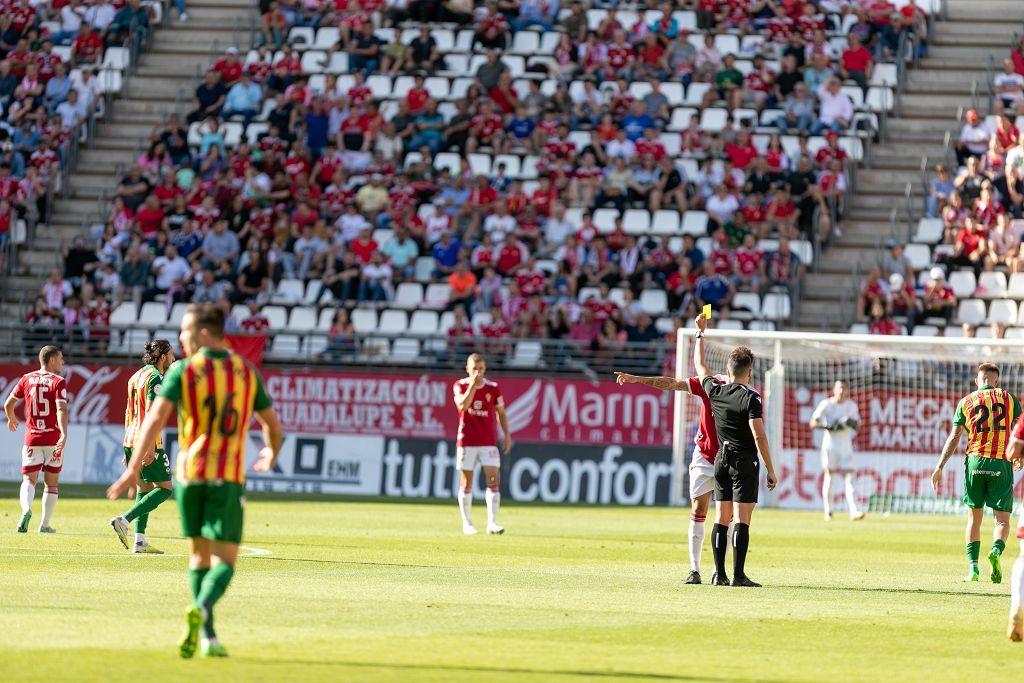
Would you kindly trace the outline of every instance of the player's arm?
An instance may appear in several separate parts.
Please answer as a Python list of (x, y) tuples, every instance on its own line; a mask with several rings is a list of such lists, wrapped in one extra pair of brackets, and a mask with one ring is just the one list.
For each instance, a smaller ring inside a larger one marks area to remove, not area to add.
[[(955, 452), (964, 429), (964, 425), (955, 423), (945, 443), (939, 460), (931, 476), (931, 482), (934, 490), (938, 493), (938, 487), (941, 480), (943, 468)], [(958, 414), (961, 412), (958, 407)]]
[(263, 435), (265, 446), (260, 452), (258, 461), (252, 466), (255, 472), (267, 472), (272, 469), (280, 453), (283, 440), (283, 430), (275, 410), (271, 406), (255, 413), (255, 417), (260, 424)]
[(749, 425), (754, 437), (756, 447), (759, 455), (764, 462), (767, 473), (767, 479), (768, 489), (772, 490), (776, 487), (778, 480), (772, 462), (768, 440), (764, 424), (763, 418), (759, 417), (753, 419), (749, 419)]
[(679, 391), (690, 393), (689, 384), (687, 379), (677, 379), (672, 377), (662, 376), (639, 376), (615, 371), (616, 380), (619, 385), (630, 384), (639, 384), (665, 391)]
[(13, 433), (19, 428), (20, 422), (15, 412), (15, 407), (18, 399), (12, 392), (7, 398), (4, 404), (4, 409), (7, 417), (9, 430)]
[(69, 413), (66, 401), (57, 400), (56, 403), (56, 410), (57, 422), (60, 433), (60, 437), (55, 445), (54, 453), (62, 453), (65, 446), (68, 432), (69, 418)]
[(507, 455), (510, 452), (512, 445), (511, 433), (507, 416), (503, 405), (498, 405), (495, 410), (503, 435), (502, 452)]
[(705, 351), (703, 342), (707, 325), (707, 321), (701, 314), (696, 319), (695, 323), (698, 330), (695, 341), (694, 354), (694, 363), (697, 376), (702, 381), (707, 377), (713, 376), (705, 364)]
[(470, 381), (467, 390), (463, 394), (455, 396), (454, 401), (459, 412), (464, 412), (471, 404), (477, 390), (477, 382), (478, 374), (472, 371), (469, 376)]
[[(136, 438), (135, 449), (141, 453), (149, 453), (154, 450), (157, 438), (161, 430), (165, 427), (175, 408), (175, 403), (163, 397), (157, 397), (145, 419)], [(108, 499), (114, 500), (121, 496), (127, 489), (135, 483), (145, 464), (145, 458), (132, 458), (124, 472), (107, 490)]]
[(827, 399), (820, 402), (813, 413), (808, 426), (812, 429), (820, 428), (827, 429), (829, 425), (823, 416), (827, 403)]

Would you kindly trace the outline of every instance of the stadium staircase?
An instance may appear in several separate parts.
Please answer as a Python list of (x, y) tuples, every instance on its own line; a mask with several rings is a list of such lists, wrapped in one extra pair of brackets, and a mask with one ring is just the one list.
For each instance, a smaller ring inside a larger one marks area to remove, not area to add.
[(49, 226), (38, 228), (32, 246), (19, 252), (17, 272), (8, 278), (0, 306), (0, 318), (20, 320), (51, 268), (59, 266), (61, 239), (70, 240), (88, 230), (89, 226), (105, 220), (111, 195), (129, 166), (147, 149), (154, 126), (162, 125), (172, 111), (184, 116), (192, 107), (192, 97), (196, 86), (209, 66), (230, 45), (249, 45), (251, 13), (255, 11), (250, 0), (187, 0), (188, 22), (177, 21), (175, 12), (155, 33), (149, 49), (141, 54), (137, 68), (125, 82), (121, 92), (104, 118), (99, 121), (93, 142), (80, 150), (76, 170), (71, 176), (66, 198), (57, 193)]
[[(851, 199), (843, 237), (824, 253), (817, 271), (806, 274), (799, 324), (808, 329), (827, 327), (845, 331), (853, 320), (856, 297), (862, 275), (878, 261), (886, 242), (893, 238), (905, 243), (913, 242), (917, 220), (922, 214), (927, 180), (935, 163), (945, 162), (954, 170), (956, 165), (945, 137), (948, 132), (956, 141), (965, 109), (973, 107), (987, 114), (990, 56), (998, 74), (1002, 69), (1002, 60), (1009, 56), (1014, 36), (1024, 21), (1024, 3), (1019, 0), (949, 0), (946, 16), (936, 21), (928, 56), (908, 71), (894, 112), (884, 122), (886, 137), (873, 147), (871, 166), (858, 171), (856, 195)], [(842, 309), (843, 315), (837, 320), (836, 311)]]

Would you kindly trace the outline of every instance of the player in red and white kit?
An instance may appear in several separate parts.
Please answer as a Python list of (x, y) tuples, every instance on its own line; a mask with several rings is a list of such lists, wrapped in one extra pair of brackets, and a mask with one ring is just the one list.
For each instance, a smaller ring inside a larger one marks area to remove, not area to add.
[(15, 411), (18, 400), (25, 400), (26, 435), (22, 461), (23, 480), (20, 491), (22, 514), (16, 530), (20, 533), (26, 533), (32, 514), (31, 508), (40, 471), (44, 477), (44, 491), (42, 499), (42, 519), (38, 531), (42, 533), (56, 533), (50, 524), (58, 496), (58, 484), (68, 429), (67, 386), (62, 376), (64, 362), (61, 350), (54, 346), (44, 346), (39, 353), (40, 370), (24, 374), (6, 400), (4, 406), (10, 431), (15, 433), (20, 423)]
[[(719, 447), (716, 428), (709, 400), (697, 376), (678, 380), (672, 377), (646, 377), (616, 372), (618, 385), (639, 384), (666, 391), (682, 391), (701, 399), (697, 431), (694, 437), (694, 448), (689, 468), (691, 509), (688, 533), (690, 565), (691, 569), (685, 584), (700, 584), (700, 559), (705, 533), (705, 523), (714, 484), (714, 462)], [(728, 378), (717, 374), (713, 380), (724, 384)]]
[(488, 513), (487, 534), (501, 534), (505, 531), (497, 522), (497, 515), (500, 503), (499, 480), (500, 456), (497, 445), (496, 417), (503, 431), (502, 452), (508, 454), (512, 445), (511, 435), (501, 392), (496, 383), (485, 378), (486, 364), (482, 355), (474, 353), (468, 357), (466, 368), (468, 377), (457, 381), (453, 384), (454, 401), (459, 413), (459, 424), (456, 445), (456, 465), (460, 472), (459, 506), (462, 517), (464, 534), (470, 535), (478, 533), (470, 518), (473, 494), (473, 479), (476, 462), (480, 462), (485, 475), (487, 488), (485, 496)]
[[(1016, 535), (1020, 542), (1020, 552), (1013, 566), (1011, 577), (1011, 607), (1007, 635), (1010, 640), (1016, 642), (1024, 641), (1024, 508), (1022, 508)], [(1013, 462), (1013, 471), (1020, 471), (1024, 462), (1024, 415), (1016, 421), (1011, 430), (1010, 437), (1007, 449), (1007, 457)]]

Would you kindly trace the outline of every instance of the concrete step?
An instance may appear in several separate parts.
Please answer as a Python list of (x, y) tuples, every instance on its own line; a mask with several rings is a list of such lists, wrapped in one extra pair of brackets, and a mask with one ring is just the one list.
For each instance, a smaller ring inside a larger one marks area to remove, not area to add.
[(112, 123), (104, 121), (97, 126), (97, 133), (102, 136), (117, 136), (134, 142), (137, 138), (144, 138), (148, 139), (154, 124), (136, 123)]
[[(185, 88), (186, 97), (191, 97), (190, 87), (191, 83), (191, 66), (187, 71), (184, 67), (176, 74), (165, 74), (157, 76), (147, 76), (139, 75), (132, 77), (130, 84), (131, 97), (141, 96), (145, 99), (153, 99), (160, 98), (172, 105), (180, 88)], [(115, 103), (114, 109), (118, 108)]]
[(948, 4), (948, 16), (950, 23), (964, 21), (1004, 22), (1004, 34), (1008, 33), (1007, 29), (1012, 22), (1018, 25), (1024, 20), (1024, 6), (1017, 0), (951, 0)]
[(907, 71), (907, 89), (920, 85), (931, 83), (963, 83), (969, 88), (972, 81), (976, 80), (980, 83), (984, 82), (986, 72), (983, 66), (977, 69), (970, 69), (965, 65), (958, 69), (928, 68), (924, 67)]

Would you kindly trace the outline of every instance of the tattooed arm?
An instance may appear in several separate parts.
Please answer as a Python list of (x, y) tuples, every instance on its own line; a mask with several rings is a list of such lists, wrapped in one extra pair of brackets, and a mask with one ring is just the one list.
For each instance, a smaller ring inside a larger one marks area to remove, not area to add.
[(947, 462), (954, 454), (964, 430), (964, 425), (954, 425), (944, 445), (940, 459), (935, 468), (931, 476), (931, 480), (933, 488), (937, 493), (939, 483), (942, 477), (942, 471)]
[(661, 376), (651, 377), (640, 376), (619, 372), (615, 372), (618, 385), (631, 384), (640, 384), (665, 391), (681, 391), (689, 393), (689, 387), (687, 379), (682, 379), (678, 380), (672, 377)]

